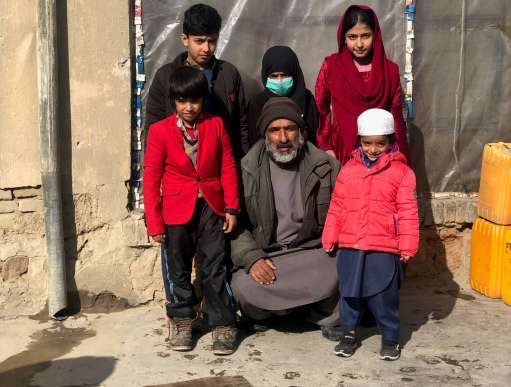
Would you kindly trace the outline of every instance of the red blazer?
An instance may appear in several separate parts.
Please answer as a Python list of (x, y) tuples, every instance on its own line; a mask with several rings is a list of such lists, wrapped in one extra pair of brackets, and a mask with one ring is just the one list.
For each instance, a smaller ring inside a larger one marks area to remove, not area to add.
[(185, 152), (183, 142), (183, 133), (178, 127), (176, 121), (176, 113), (150, 126), (144, 162), (144, 203), (146, 215), (147, 227), (149, 235), (157, 235), (165, 232), (164, 224), (173, 225), (185, 224), (190, 221), (193, 214), (198, 194), (199, 187), (204, 199), (213, 211), (220, 217), (224, 217), (226, 208), (239, 212), (240, 208), (239, 204), (237, 175), (235, 163), (232, 153), (232, 148), (221, 118), (204, 113), (197, 125), (198, 133), (197, 170)]
[(417, 204), (415, 196), (415, 175), (411, 168), (407, 166), (405, 157), (398, 151), (383, 155), (371, 169), (366, 168), (357, 149), (352, 154), (352, 158), (342, 167), (337, 179), (333, 196), (329, 208), (322, 237), (322, 245), (327, 248), (333, 245), (367, 251), (372, 250), (414, 256), (418, 249), (419, 240), (418, 213)]

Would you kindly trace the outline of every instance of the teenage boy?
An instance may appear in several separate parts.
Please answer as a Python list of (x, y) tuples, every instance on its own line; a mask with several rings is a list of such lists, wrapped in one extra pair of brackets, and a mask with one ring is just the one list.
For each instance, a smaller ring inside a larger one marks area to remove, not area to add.
[(244, 89), (239, 72), (231, 63), (215, 58), (214, 54), (217, 46), (221, 24), (221, 18), (217, 11), (209, 5), (197, 4), (185, 10), (181, 40), (187, 51), (180, 54), (172, 62), (165, 65), (158, 70), (150, 87), (146, 105), (146, 119), (148, 127), (154, 123), (170, 115), (174, 110), (169, 101), (169, 78), (176, 68), (186, 65), (200, 69), (208, 80), (210, 92), (204, 103), (204, 111), (220, 116), (223, 120), (231, 141), (234, 151), (234, 156), (238, 160), (247, 152), (249, 147)]
[(191, 281), (192, 257), (196, 257), (198, 278), (202, 287), (208, 323), (213, 330), (213, 353), (219, 355), (233, 354), (236, 339), (235, 310), (231, 290), (226, 280), (227, 272), (225, 264), (225, 241), (224, 234), (232, 232), (236, 225), (236, 216), (240, 211), (236, 166), (230, 142), (221, 118), (202, 111), (208, 94), (208, 81), (202, 72), (191, 66), (183, 66), (174, 70), (169, 78), (169, 97), (175, 113), (151, 126), (149, 131), (144, 166), (145, 207), (148, 232), (156, 242), (164, 243), (167, 251), (163, 256), (164, 282), (173, 286), (166, 286), (167, 296), (166, 313), (172, 324), (173, 335), (170, 342), (172, 350), (183, 351), (192, 350), (192, 320), (195, 314), (194, 308), (198, 303)]

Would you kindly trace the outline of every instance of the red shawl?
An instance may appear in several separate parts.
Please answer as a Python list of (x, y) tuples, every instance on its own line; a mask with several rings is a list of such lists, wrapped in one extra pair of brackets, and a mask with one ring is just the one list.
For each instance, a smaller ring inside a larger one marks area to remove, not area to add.
[[(337, 36), (339, 52), (328, 57), (323, 64), (316, 85), (316, 95), (320, 117), (320, 127), (318, 131), (318, 145), (325, 150), (332, 149), (343, 164), (349, 159), (351, 153), (356, 146), (357, 134), (357, 118), (361, 113), (370, 108), (382, 108), (391, 112), (394, 116), (399, 148), (408, 159), (408, 148), (406, 138), (406, 126), (403, 119), (401, 89), (398, 65), (387, 58), (384, 48), (378, 18), (370, 7), (362, 5), (356, 5), (360, 8), (369, 10), (374, 13), (375, 23), (373, 46), (372, 69), (370, 79), (365, 82), (356, 67), (350, 52), (345, 47), (341, 34), (345, 16), (343, 16), (338, 28)], [(331, 127), (329, 114), (334, 114)], [(330, 113), (330, 103), (333, 111)]]

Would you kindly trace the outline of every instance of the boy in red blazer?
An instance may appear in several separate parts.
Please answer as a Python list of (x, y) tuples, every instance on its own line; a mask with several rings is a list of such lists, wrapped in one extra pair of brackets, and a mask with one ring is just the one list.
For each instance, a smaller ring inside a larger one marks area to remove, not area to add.
[(236, 339), (235, 308), (231, 290), (226, 279), (224, 234), (232, 232), (236, 225), (236, 216), (239, 212), (238, 184), (235, 163), (229, 138), (221, 118), (203, 112), (203, 103), (209, 92), (208, 81), (201, 71), (190, 66), (184, 66), (175, 70), (170, 78), (170, 98), (176, 113), (150, 126), (144, 163), (144, 200), (148, 232), (156, 242), (165, 243), (169, 253), (164, 258), (164, 282), (170, 284), (166, 310), (167, 315), (172, 321), (173, 336), (170, 343), (173, 350), (182, 351), (191, 350), (193, 346), (191, 323), (195, 313), (193, 307), (198, 303), (191, 280), (192, 257), (196, 257), (198, 276), (202, 286), (208, 323), (213, 329), (213, 352), (219, 356), (234, 353)]

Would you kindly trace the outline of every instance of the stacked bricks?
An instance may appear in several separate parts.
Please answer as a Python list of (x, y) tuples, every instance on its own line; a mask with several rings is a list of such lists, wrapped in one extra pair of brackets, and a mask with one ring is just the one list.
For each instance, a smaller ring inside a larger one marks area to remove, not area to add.
[(35, 187), (24, 187), (14, 188), (0, 189), (0, 216), (3, 214), (11, 214), (18, 211), (22, 213), (37, 212), (41, 212), (43, 209), (43, 203), (41, 198), (42, 194), (40, 185)]
[(477, 216), (477, 201), (478, 195), (474, 193), (466, 194), (453, 192), (451, 193), (431, 193), (419, 195), (417, 199), (419, 210), (421, 228), (432, 226), (444, 225), (443, 226), (469, 225), (473, 223)]
[(32, 254), (38, 255), (40, 252), (38, 248), (34, 248), (35, 245), (39, 246), (42, 239), (41, 222), (37, 220), (42, 216), (43, 206), (41, 186), (27, 187), (0, 188), (0, 235), (2, 239), (0, 246), (0, 282), (13, 282), (27, 273), (29, 269), (29, 256)]

